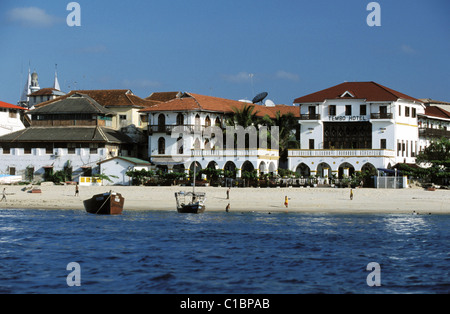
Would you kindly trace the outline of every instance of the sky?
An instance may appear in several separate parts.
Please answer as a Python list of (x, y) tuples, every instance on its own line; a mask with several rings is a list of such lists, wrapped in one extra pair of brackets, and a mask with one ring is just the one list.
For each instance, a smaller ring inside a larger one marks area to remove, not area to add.
[(367, 9), (370, 0), (335, 0), (331, 1), (275, 0), (175, 0), (155, 1), (133, 0), (79, 0), (81, 26), (68, 26), (67, 18), (74, 10), (66, 10), (70, 0), (0, 0), (0, 100), (16, 104), (22, 92), (29, 69), (38, 73), (40, 88), (52, 87), (56, 63), (61, 89), (65, 92), (76, 89), (131, 89), (135, 95), (145, 98), (153, 92), (174, 91), (189, 92), (231, 99), (252, 99), (259, 92), (268, 92), (268, 98), (278, 104), (292, 104), (294, 99), (347, 81), (373, 81), (416, 98), (429, 98), (450, 102), (450, 0), (379, 0), (381, 26), (368, 26), (367, 17), (375, 12)]

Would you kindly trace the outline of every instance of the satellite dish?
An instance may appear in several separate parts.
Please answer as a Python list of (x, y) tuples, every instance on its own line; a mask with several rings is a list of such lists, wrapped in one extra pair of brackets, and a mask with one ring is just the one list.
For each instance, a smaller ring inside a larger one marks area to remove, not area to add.
[(261, 102), (266, 98), (268, 94), (267, 92), (264, 92), (259, 94), (254, 97), (252, 102), (254, 103), (252, 104), (255, 104), (259, 102)]
[(265, 101), (265, 106), (268, 107), (275, 107), (275, 104), (272, 100), (268, 99)]

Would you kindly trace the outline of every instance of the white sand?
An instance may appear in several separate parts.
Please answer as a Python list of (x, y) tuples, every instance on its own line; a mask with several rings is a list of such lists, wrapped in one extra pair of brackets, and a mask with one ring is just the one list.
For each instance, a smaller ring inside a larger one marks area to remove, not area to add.
[[(422, 189), (404, 189), (400, 190), (372, 189), (353, 189), (354, 199), (350, 200), (350, 189), (302, 188), (231, 188), (230, 200), (226, 199), (226, 188), (200, 187), (197, 191), (206, 192), (207, 198), (206, 205), (207, 211), (224, 211), (229, 202), (232, 211), (297, 212), (336, 213), (411, 213), (415, 211), (421, 214), (435, 213), (450, 214), (450, 190), (426, 191)], [(80, 186), (80, 195), (75, 197), (75, 185), (65, 186), (35, 186), (42, 190), (42, 194), (33, 194), (22, 191), (23, 186), (0, 186), (0, 197), (4, 187), (6, 187), (7, 201), (0, 202), (0, 209), (71, 209), (84, 210), (82, 201), (89, 198), (95, 194), (107, 192), (111, 189), (122, 194), (125, 199), (124, 211), (133, 210), (165, 210), (176, 211), (176, 205), (174, 193), (181, 190), (190, 191), (189, 187), (124, 187), (120, 186), (108, 187), (86, 187)], [(285, 195), (289, 198), (288, 209), (284, 205)]]

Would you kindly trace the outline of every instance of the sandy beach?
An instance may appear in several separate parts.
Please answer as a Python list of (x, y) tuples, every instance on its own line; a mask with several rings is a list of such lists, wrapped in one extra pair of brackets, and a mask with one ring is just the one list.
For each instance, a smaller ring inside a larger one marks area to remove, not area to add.
[[(295, 212), (320, 213), (410, 213), (414, 211), (420, 214), (450, 214), (450, 190), (427, 191), (419, 188), (395, 190), (378, 189), (353, 189), (354, 198), (350, 201), (350, 189), (318, 188), (232, 188), (230, 194), (230, 200), (226, 199), (226, 188), (208, 187), (199, 187), (197, 191), (206, 192), (207, 198), (206, 205), (208, 211), (224, 211), (229, 202), (231, 211)], [(42, 193), (30, 193), (22, 190), (25, 186), (0, 186), (0, 191), (6, 188), (6, 201), (0, 202), (0, 209), (67, 209), (84, 210), (82, 201), (89, 198), (95, 194), (107, 192), (111, 189), (122, 194), (125, 198), (124, 211), (139, 210), (176, 210), (174, 193), (181, 190), (190, 191), (189, 187), (129, 187), (123, 186), (85, 187), (81, 186), (79, 196), (75, 196), (75, 186), (71, 185), (63, 186), (40, 186)], [(285, 195), (289, 198), (288, 208), (284, 206)]]

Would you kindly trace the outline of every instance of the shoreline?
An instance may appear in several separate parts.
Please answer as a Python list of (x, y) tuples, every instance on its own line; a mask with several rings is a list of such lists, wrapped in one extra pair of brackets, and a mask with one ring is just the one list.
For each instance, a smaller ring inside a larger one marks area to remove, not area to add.
[[(350, 201), (350, 188), (342, 188), (231, 188), (230, 199), (226, 199), (227, 188), (221, 187), (197, 187), (196, 191), (207, 193), (206, 211), (225, 211), (226, 205), (230, 203), (230, 212), (287, 212), (310, 213), (399, 214), (410, 214), (414, 211), (420, 214), (450, 214), (450, 190), (427, 191), (419, 188), (400, 189), (396, 190), (358, 188), (353, 190), (354, 199)], [(79, 196), (75, 196), (75, 185), (53, 186), (35, 186), (41, 189), (42, 193), (29, 193), (21, 190), (26, 186), (2, 185), (0, 191), (6, 188), (6, 194), (7, 201), (0, 202), (0, 209), (53, 209), (84, 210), (83, 201), (97, 194), (107, 192), (111, 190), (121, 193), (125, 199), (124, 211), (176, 211), (176, 207), (174, 193), (178, 191), (188, 191), (192, 188), (183, 186), (161, 187), (117, 186), (89, 187), (79, 186)], [(288, 208), (284, 206), (285, 195), (289, 198)]]

